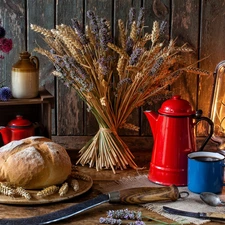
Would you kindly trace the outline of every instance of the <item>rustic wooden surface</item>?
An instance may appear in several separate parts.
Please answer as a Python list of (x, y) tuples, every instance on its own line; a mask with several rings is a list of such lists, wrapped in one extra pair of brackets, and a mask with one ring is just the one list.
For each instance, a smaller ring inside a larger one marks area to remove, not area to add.
[[(135, 154), (137, 160), (137, 164), (144, 169), (137, 171), (129, 168), (126, 170), (118, 170), (116, 174), (113, 174), (111, 170), (104, 170), (97, 172), (94, 168), (82, 167), (78, 166), (78, 170), (92, 177), (93, 181), (94, 181), (93, 186), (89, 191), (84, 194), (73, 199), (57, 203), (48, 204), (40, 205), (19, 206), (0, 204), (0, 218), (15, 218), (30, 217), (44, 214), (63, 209), (67, 207), (95, 197), (100, 194), (101, 194), (100, 189), (103, 185), (107, 185), (114, 184), (116, 180), (120, 180), (122, 178), (131, 177), (148, 173), (149, 165), (151, 154), (150, 152), (140, 151)], [(99, 225), (99, 217), (106, 217), (106, 211), (111, 210), (123, 209), (127, 208), (131, 210), (142, 211), (142, 215), (162, 221), (170, 223), (174, 223), (174, 222), (158, 214), (144, 208), (140, 206), (134, 205), (129, 205), (113, 204), (105, 203), (85, 212), (73, 217), (66, 220), (54, 223), (54, 224), (67, 225), (65, 224), (78, 225)], [(205, 225), (216, 225), (221, 223), (210, 222)], [(157, 224), (153, 221), (149, 221), (150, 224)], [(74, 160), (72, 156), (72, 160), (75, 164), (75, 158)]]
[[(184, 60), (187, 64), (196, 63), (196, 66), (213, 72), (217, 64), (225, 58), (225, 52), (223, 46), (225, 46), (224, 32), (225, 18), (225, 0), (213, 0), (209, 1), (203, 0), (198, 1), (194, 0), (183, 1), (177, 0), (95, 0), (34, 0), (30, 1), (10, 0), (0, 0), (0, 19), (7, 32), (7, 38), (12, 38), (14, 44), (13, 49), (10, 53), (5, 55), (5, 59), (0, 61), (0, 82), (5, 80), (5, 84), (10, 86), (11, 80), (10, 75), (12, 66), (18, 59), (19, 53), (26, 50), (37, 56), (40, 60), (40, 86), (45, 87), (55, 98), (55, 107), (52, 111), (52, 132), (55, 141), (62, 142), (62, 137), (65, 137), (71, 143), (73, 142), (73, 148), (77, 149), (80, 144), (73, 141), (83, 137), (87, 138), (95, 134), (98, 128), (95, 118), (86, 110), (86, 106), (79, 98), (74, 91), (67, 88), (61, 82), (56, 80), (51, 74), (53, 67), (51, 63), (44, 57), (34, 52), (33, 49), (38, 45), (45, 46), (40, 35), (30, 29), (30, 24), (35, 24), (50, 29), (61, 23), (71, 25), (71, 18), (77, 17), (84, 25), (87, 21), (86, 12), (90, 9), (95, 11), (97, 15), (104, 17), (111, 22), (112, 30), (116, 40), (117, 34), (117, 20), (120, 19), (126, 20), (130, 8), (133, 7), (138, 11), (140, 7), (144, 7), (146, 11), (146, 32), (151, 31), (153, 21), (166, 21), (168, 25), (165, 31), (168, 38), (177, 38), (177, 45), (188, 43), (194, 50), (194, 54)], [(179, 94), (184, 98), (190, 102), (195, 109), (202, 109), (205, 116), (209, 116), (213, 77), (205, 77), (189, 74), (181, 77), (170, 87), (174, 94)], [(119, 131), (120, 135), (124, 136), (128, 136), (143, 144), (142, 137), (151, 136), (151, 130), (143, 113), (144, 109), (152, 109), (157, 110), (161, 104), (160, 102), (153, 106), (147, 105), (134, 111), (129, 117), (129, 121), (140, 127), (140, 132), (123, 130)], [(198, 136), (206, 135), (207, 125), (201, 122), (198, 126)], [(204, 60), (197, 63), (200, 59)], [(148, 142), (144, 143), (148, 146)]]

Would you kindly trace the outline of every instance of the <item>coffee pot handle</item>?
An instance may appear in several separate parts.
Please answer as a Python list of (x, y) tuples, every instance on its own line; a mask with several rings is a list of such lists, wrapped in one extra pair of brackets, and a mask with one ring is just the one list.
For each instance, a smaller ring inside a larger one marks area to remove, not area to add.
[(214, 124), (212, 120), (207, 117), (203, 117), (201, 116), (202, 114), (202, 110), (197, 110), (195, 114), (195, 119), (197, 120), (196, 124), (203, 120), (207, 122), (209, 124), (210, 130), (209, 134), (204, 141), (202, 145), (199, 149), (198, 151), (202, 151), (207, 143), (211, 138), (214, 132)]

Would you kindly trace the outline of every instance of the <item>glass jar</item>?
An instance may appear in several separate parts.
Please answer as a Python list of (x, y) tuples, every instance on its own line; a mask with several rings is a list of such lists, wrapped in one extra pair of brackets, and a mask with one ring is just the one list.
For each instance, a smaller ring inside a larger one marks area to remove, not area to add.
[(34, 98), (38, 96), (39, 90), (39, 61), (37, 57), (36, 56), (32, 56), (29, 52), (25, 51), (25, 52), (20, 53), (20, 57), (19, 61), (15, 64), (13, 65), (12, 69), (11, 82), (11, 86), (12, 96), (19, 99), (24, 98)]

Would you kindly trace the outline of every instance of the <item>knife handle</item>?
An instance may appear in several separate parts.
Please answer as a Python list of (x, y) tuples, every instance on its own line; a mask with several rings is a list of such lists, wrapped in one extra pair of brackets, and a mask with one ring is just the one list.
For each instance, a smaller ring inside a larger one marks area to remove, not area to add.
[(204, 215), (205, 216), (211, 219), (211, 220), (216, 219), (221, 219), (224, 223), (225, 219), (225, 214), (221, 212), (216, 213), (218, 212), (209, 212), (207, 213), (203, 213)]
[(172, 186), (158, 187), (144, 187), (127, 189), (118, 191), (112, 192), (109, 193), (109, 202), (112, 203), (137, 204), (140, 204), (152, 202), (161, 201), (167, 201), (169, 200), (176, 201), (180, 196), (178, 188), (174, 185), (170, 185)]

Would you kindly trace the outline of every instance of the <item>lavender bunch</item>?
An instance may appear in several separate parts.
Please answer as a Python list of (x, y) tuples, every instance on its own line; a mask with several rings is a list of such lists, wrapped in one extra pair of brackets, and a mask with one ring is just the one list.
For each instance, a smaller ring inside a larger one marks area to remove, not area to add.
[[(100, 223), (103, 224), (112, 224), (119, 225), (123, 224), (123, 221), (120, 219), (109, 218), (105, 218), (101, 217), (99, 220)], [(133, 221), (135, 222), (130, 222), (124, 223), (127, 225), (146, 225), (145, 222), (141, 221)]]
[(142, 221), (142, 213), (139, 211), (132, 211), (127, 209), (121, 210), (109, 210), (107, 213), (107, 217), (105, 218), (101, 217), (99, 220), (100, 223), (103, 224), (115, 224), (120, 225), (123, 223), (122, 219), (129, 220), (137, 220), (135, 221), (130, 221), (125, 223), (128, 225), (145, 225), (145, 222)]
[(109, 210), (107, 213), (108, 217), (118, 218), (123, 219), (131, 219), (135, 220), (133, 219), (141, 220), (142, 218), (142, 213), (139, 211), (133, 211), (126, 209), (122, 210), (124, 209), (120, 210)]
[[(102, 217), (99, 219), (99, 223), (102, 224), (121, 225), (123, 224), (128, 225), (142, 225), (153, 224), (152, 221), (153, 221), (157, 222), (154, 224), (173, 225), (179, 225), (184, 224), (188, 224), (190, 223), (181, 222), (183, 223), (175, 222), (171, 222), (173, 223), (167, 222), (165, 222), (160, 220), (145, 216), (143, 216), (143, 218), (147, 219), (145, 223), (142, 219), (142, 213), (141, 211), (135, 211), (126, 209), (122, 209), (120, 210), (109, 210), (107, 213), (107, 217)], [(132, 220), (137, 220), (135, 221), (130, 221)], [(149, 221), (150, 221), (150, 223), (146, 222)]]
[(137, 168), (133, 155), (118, 133), (120, 128), (130, 129), (134, 131), (138, 130), (137, 126), (131, 126), (127, 121), (133, 110), (143, 105), (156, 95), (166, 94), (168, 85), (172, 84), (183, 72), (193, 73), (200, 75), (210, 75), (210, 73), (202, 70), (185, 65), (185, 60), (184, 55), (193, 51), (185, 45), (177, 47), (174, 40), (168, 41), (164, 33), (166, 25), (165, 21), (161, 23), (154, 21), (151, 33), (146, 33), (144, 23), (144, 8), (141, 8), (137, 16), (134, 8), (131, 8), (128, 21), (118, 20), (118, 38), (113, 38), (111, 30), (110, 23), (103, 18), (97, 17), (93, 11), (87, 11), (88, 24), (85, 28), (75, 19), (72, 20), (73, 27), (63, 24), (57, 25), (55, 29), (48, 30), (39, 26), (31, 24), (31, 29), (43, 35), (45, 41), (52, 50), (49, 51), (40, 47), (34, 49), (35, 51), (46, 56), (52, 61), (55, 66), (55, 71), (52, 73), (59, 78), (68, 86), (74, 88), (83, 101), (87, 102), (88, 109), (95, 117), (99, 125), (99, 129), (95, 136), (79, 151), (80, 155), (78, 163), (82, 165), (89, 164), (89, 167), (96, 167), (96, 171), (111, 168), (114, 174), (116, 169), (126, 169), (128, 165), (132, 168)]

